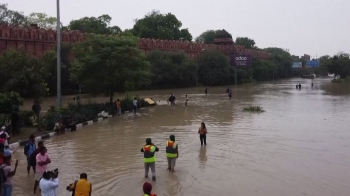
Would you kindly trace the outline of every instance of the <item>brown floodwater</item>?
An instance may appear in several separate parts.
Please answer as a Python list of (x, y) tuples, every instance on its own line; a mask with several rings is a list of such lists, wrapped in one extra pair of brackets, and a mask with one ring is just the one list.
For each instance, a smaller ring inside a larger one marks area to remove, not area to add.
[[(114, 117), (65, 135), (54, 137), (45, 141), (52, 162), (48, 169), (59, 168), (60, 187), (58, 191), (60, 196), (72, 195), (64, 189), (70, 183), (79, 178), (79, 173), (86, 172), (93, 185), (93, 196), (142, 195), (142, 184), (151, 179), (144, 179), (143, 156), (140, 150), (147, 137), (151, 137), (154, 144), (160, 148), (160, 152), (156, 153), (157, 159), (156, 167), (157, 181), (153, 183), (153, 192), (161, 196), (227, 195), (264, 196), (296, 196), (301, 195), (324, 196), (350, 196), (350, 132), (349, 128), (350, 110), (350, 84), (332, 84), (329, 79), (315, 79), (313, 89), (310, 80), (291, 79), (265, 83), (242, 85), (233, 90), (233, 99), (229, 100), (225, 93), (226, 87), (208, 87), (208, 95), (204, 95), (204, 88), (197, 88), (139, 92), (134, 93), (159, 100), (158, 106), (139, 110), (137, 114), (126, 114), (118, 117)], [(20, 160), (19, 168), (14, 179), (14, 195), (32, 195), (34, 174), (26, 175), (26, 162), (21, 148), (13, 157)], [(180, 153), (174, 173), (166, 172), (165, 143), (170, 134), (175, 134)], [(197, 130), (203, 120), (208, 127), (207, 146), (201, 147)], [(260, 114), (242, 112), (243, 106), (260, 105), (267, 111)], [(171, 91), (177, 98), (176, 106), (170, 107), (165, 100)], [(184, 106), (185, 93), (190, 97), (188, 107)], [(295, 84), (301, 82), (301, 90), (295, 89)]]

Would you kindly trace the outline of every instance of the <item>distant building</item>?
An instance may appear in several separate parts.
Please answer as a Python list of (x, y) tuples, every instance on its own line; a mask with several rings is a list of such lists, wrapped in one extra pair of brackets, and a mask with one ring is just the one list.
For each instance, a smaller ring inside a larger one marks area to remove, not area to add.
[(310, 61), (311, 60), (311, 56), (306, 54), (303, 55), (305, 56), (301, 57), (306, 61)]

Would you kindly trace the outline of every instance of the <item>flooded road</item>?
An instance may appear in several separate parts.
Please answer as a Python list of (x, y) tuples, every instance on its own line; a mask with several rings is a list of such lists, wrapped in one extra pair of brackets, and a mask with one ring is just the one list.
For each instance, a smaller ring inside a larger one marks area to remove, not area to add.
[[(141, 110), (136, 115), (128, 114), (106, 120), (84, 128), (74, 133), (69, 133), (45, 141), (52, 162), (48, 169), (59, 168), (60, 176), (59, 196), (72, 195), (64, 189), (70, 183), (79, 178), (79, 173), (86, 172), (92, 184), (94, 196), (142, 195), (142, 183), (149, 180), (144, 179), (143, 156), (140, 151), (147, 137), (151, 137), (154, 144), (160, 148), (160, 152), (156, 153), (157, 158), (156, 169), (158, 182), (153, 182), (153, 192), (161, 196), (229, 195), (260, 196), (296, 196), (300, 195), (327, 196), (333, 195), (342, 196), (350, 196), (350, 132), (349, 128), (350, 110), (350, 84), (332, 84), (329, 79), (315, 79), (313, 89), (310, 80), (292, 79), (266, 83), (242, 85), (233, 90), (233, 99), (229, 100), (225, 92), (226, 87), (208, 88), (208, 95), (204, 95), (204, 88), (138, 92), (140, 96), (152, 97), (156, 100), (161, 100), (158, 106)], [(32, 195), (34, 174), (26, 175), (26, 164), (22, 148), (13, 156), (21, 161), (14, 180), (14, 195)], [(179, 147), (179, 157), (176, 164), (175, 173), (166, 172), (165, 143), (170, 134), (175, 134)], [(197, 131), (202, 121), (206, 123), (208, 131), (207, 146), (201, 147)], [(249, 105), (259, 105), (266, 109), (265, 113), (257, 114), (242, 112), (243, 107)], [(171, 91), (177, 98), (177, 105), (171, 108), (165, 101)], [(186, 93), (189, 97), (189, 103), (186, 108), (183, 101)], [(301, 82), (301, 90), (295, 89), (295, 84)]]

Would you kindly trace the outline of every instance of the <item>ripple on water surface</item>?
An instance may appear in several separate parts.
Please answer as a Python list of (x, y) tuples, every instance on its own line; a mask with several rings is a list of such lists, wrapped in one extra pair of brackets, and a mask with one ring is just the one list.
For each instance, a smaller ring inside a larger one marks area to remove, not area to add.
[[(65, 187), (79, 177), (80, 172), (86, 172), (93, 185), (93, 195), (141, 195), (143, 182), (151, 180), (143, 178), (144, 174), (141, 149), (147, 137), (152, 138), (153, 143), (159, 147), (156, 166), (157, 182), (152, 182), (154, 192), (160, 195), (183, 195), (187, 196), (198, 195), (277, 195), (292, 196), (301, 195), (336, 196), (350, 195), (350, 169), (350, 134), (347, 123), (350, 116), (349, 91), (340, 89), (324, 79), (315, 79), (313, 89), (308, 80), (292, 79), (277, 82), (251, 85), (243, 85), (233, 90), (233, 99), (229, 100), (225, 92), (226, 87), (208, 88), (209, 94), (203, 95), (204, 89), (176, 89), (172, 91), (177, 97), (176, 107), (170, 107), (165, 100), (171, 91), (154, 91), (152, 97), (156, 100), (161, 100), (156, 107), (139, 110), (137, 114), (127, 114), (100, 122), (73, 133), (69, 133), (45, 141), (52, 160), (49, 169), (58, 167), (60, 171), (60, 180), (59, 195), (64, 196), (72, 195), (65, 191)], [(17, 153), (13, 156), (21, 160), (20, 165), (14, 180), (14, 195), (31, 195), (34, 175), (26, 175), (24, 153)], [(170, 134), (175, 134), (179, 147), (180, 155), (177, 161), (175, 173), (166, 172), (167, 162), (165, 155), (165, 143)], [(202, 121), (206, 123), (208, 130), (207, 141), (208, 145), (201, 147), (197, 131)], [(267, 112), (260, 114), (243, 113), (242, 108), (248, 105), (261, 105)], [(188, 108), (184, 106), (185, 93), (189, 98)], [(295, 84), (300, 82), (303, 86), (301, 90), (295, 89)], [(151, 92), (144, 92), (149, 97)]]

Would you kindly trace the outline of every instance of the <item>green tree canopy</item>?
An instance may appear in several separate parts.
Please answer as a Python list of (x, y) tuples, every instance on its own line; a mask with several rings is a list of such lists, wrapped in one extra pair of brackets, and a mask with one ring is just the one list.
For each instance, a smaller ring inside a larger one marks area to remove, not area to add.
[(141, 50), (138, 49), (137, 44), (137, 38), (133, 37), (110, 36), (96, 35), (90, 35), (85, 42), (80, 43), (74, 46), (73, 50), (75, 55), (76, 61), (72, 68), (72, 79), (82, 84), (86, 88), (95, 93), (103, 92), (109, 95), (111, 104), (113, 101), (114, 93), (126, 91), (149, 84), (150, 80), (149, 64)]
[(133, 30), (134, 35), (143, 38), (165, 39), (166, 40), (179, 40), (190, 41), (192, 40), (192, 36), (187, 29), (181, 29), (182, 25), (181, 21), (178, 20), (175, 15), (171, 14), (172, 13), (162, 14), (157, 11), (152, 11), (151, 13), (147, 14), (144, 18), (136, 20)]
[(122, 30), (117, 26), (109, 26), (112, 19), (109, 15), (102, 15), (98, 17), (85, 17), (77, 20), (73, 20), (69, 23), (68, 28), (68, 29), (73, 30), (78, 30), (84, 33), (104, 34), (117, 34), (122, 32)]
[(41, 100), (48, 90), (46, 86), (45, 79), (49, 76), (47, 67), (44, 62), (40, 59), (35, 58), (29, 55), (25, 51), (17, 50), (6, 50), (0, 58), (0, 70), (2, 70), (0, 74), (0, 88), (4, 91), (14, 91), (26, 95), (33, 97), (35, 101), (41, 101)]
[(237, 37), (235, 42), (237, 45), (241, 45), (248, 49), (257, 49), (256, 45), (255, 47), (255, 42), (254, 40), (247, 37)]
[(231, 70), (230, 63), (228, 57), (218, 51), (214, 50), (208, 50), (199, 56), (198, 61), (199, 69), (198, 67), (199, 80), (201, 84), (206, 85), (221, 85), (228, 84), (230, 79)]
[(198, 36), (195, 40), (195, 42), (199, 43), (212, 44), (214, 43), (214, 40), (216, 36), (216, 33), (219, 31), (217, 30), (208, 30), (204, 32)]
[(0, 25), (7, 24), (7, 25), (16, 26), (21, 26), (26, 25), (27, 21), (25, 15), (21, 12), (19, 12), (8, 9), (7, 4), (0, 4)]
[(23, 100), (19, 94), (11, 91), (12, 92), (8, 92), (0, 93), (0, 113), (3, 114), (9, 114), (14, 110), (20, 109), (19, 108), (19, 106), (23, 105)]
[(147, 57), (151, 64), (152, 82), (152, 87), (159, 88), (167, 88), (186, 87), (190, 87), (196, 85), (197, 70), (197, 66), (192, 59), (187, 56), (184, 52), (166, 52), (154, 50)]
[(57, 25), (57, 19), (58, 18), (49, 16), (45, 13), (31, 13), (27, 18), (27, 23), (30, 24), (37, 24), (39, 27), (47, 29), (56, 29)]
[(350, 59), (349, 57), (350, 55), (342, 52), (339, 52), (338, 54), (323, 60), (322, 64), (320, 65), (327, 67), (328, 72), (336, 75), (340, 75), (341, 78), (345, 78), (349, 76), (350, 76)]

